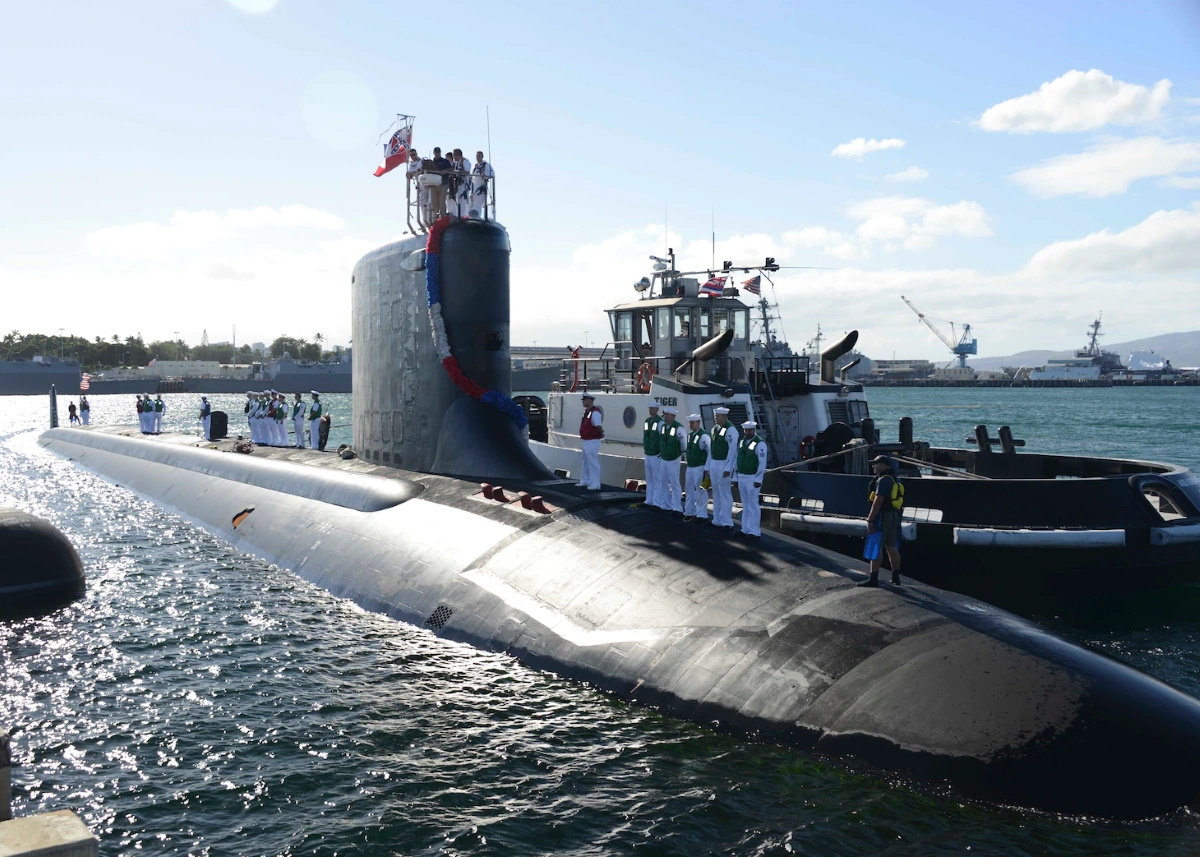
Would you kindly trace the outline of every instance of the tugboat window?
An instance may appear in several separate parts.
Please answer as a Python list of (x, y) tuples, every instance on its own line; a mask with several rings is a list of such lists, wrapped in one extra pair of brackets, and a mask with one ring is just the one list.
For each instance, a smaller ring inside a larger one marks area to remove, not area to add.
[(721, 334), (729, 327), (728, 312), (725, 308), (714, 308), (712, 311), (712, 335), (716, 336)]
[(677, 308), (675, 312), (675, 329), (674, 334), (676, 338), (690, 338), (690, 310), (685, 308)]
[(631, 428), (633, 426), (636, 419), (636, 412), (634, 408), (630, 406), (625, 408), (623, 412), (623, 420), (624, 424), (627, 428)]
[(667, 340), (670, 336), (670, 310), (664, 307), (656, 310), (656, 326), (658, 338)]
[(708, 341), (710, 337), (710, 316), (708, 310), (702, 309), (699, 312), (699, 337), (702, 342)]
[(632, 317), (630, 313), (626, 312), (622, 312), (617, 315), (617, 321), (615, 335), (616, 342), (627, 343), (633, 340)]

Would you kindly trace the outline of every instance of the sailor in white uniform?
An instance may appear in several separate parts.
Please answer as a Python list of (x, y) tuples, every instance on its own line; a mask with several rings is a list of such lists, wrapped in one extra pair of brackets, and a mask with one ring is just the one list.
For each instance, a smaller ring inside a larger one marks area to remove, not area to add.
[(685, 431), (676, 418), (677, 410), (674, 406), (667, 405), (662, 408), (664, 418), (660, 427), (661, 435), (659, 475), (659, 494), (660, 508), (683, 516), (683, 509), (681, 495), (680, 473)]
[(733, 528), (732, 512), (733, 505), (732, 494), (732, 483), (739, 437), (738, 429), (728, 421), (729, 409), (722, 406), (714, 409), (715, 421), (710, 434), (711, 438), (709, 475), (712, 486), (713, 525), (722, 528)]
[(645, 507), (663, 508), (659, 495), (660, 486), (658, 473), (661, 460), (660, 456), (661, 444), (661, 426), (663, 421), (659, 414), (659, 403), (653, 400), (648, 406), (649, 415), (643, 422), (644, 473), (646, 488)]
[(760, 493), (767, 462), (767, 444), (756, 433), (757, 423), (751, 419), (742, 424), (743, 438), (739, 443), (736, 462), (737, 480), (742, 507), (741, 526), (742, 535), (756, 538), (761, 536), (760, 520), (761, 516), (760, 501)]
[(476, 151), (476, 162), (473, 167), (471, 180), (472, 192), (469, 216), (483, 219), (487, 214), (488, 189), (490, 181), (495, 177), (493, 167), (485, 160), (483, 151)]
[(90, 404), (88, 401), (86, 396), (81, 395), (79, 408), (81, 421), (84, 426), (90, 425)]
[(153, 404), (153, 430), (155, 434), (160, 434), (162, 427), (162, 421), (165, 411), (165, 403), (160, 394), (157, 394)]
[(208, 401), (206, 396), (202, 396), (199, 415), (202, 426), (202, 435), (205, 440), (211, 440), (211, 405)]
[(309, 424), (309, 445), (311, 449), (315, 450), (319, 449), (319, 427), (323, 409), (319, 397), (319, 393), (314, 390), (311, 392), (312, 402), (309, 408), (308, 416)]
[(702, 485), (705, 475), (709, 472), (711, 440), (709, 433), (703, 429), (700, 414), (695, 413), (688, 416), (689, 430), (684, 456), (686, 468), (685, 473), (685, 485), (686, 499), (684, 507), (684, 521), (694, 520), (708, 521), (708, 492)]
[(294, 445), (301, 449), (305, 447), (304, 436), (305, 406), (303, 402), (301, 393), (297, 392), (294, 395), (295, 399), (292, 404), (291, 415), (295, 437)]
[(580, 433), (582, 452), (582, 465), (578, 487), (584, 487), (590, 490), (600, 490), (601, 485), (599, 451), (603, 436), (603, 410), (595, 405), (594, 396), (585, 392), (581, 397), (584, 410), (581, 420)]

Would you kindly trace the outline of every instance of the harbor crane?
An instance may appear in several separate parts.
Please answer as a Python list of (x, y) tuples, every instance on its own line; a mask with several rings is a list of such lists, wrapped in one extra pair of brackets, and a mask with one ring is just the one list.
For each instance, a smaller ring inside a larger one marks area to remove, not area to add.
[(943, 334), (929, 319), (926, 315), (918, 310), (905, 296), (901, 295), (902, 299), (906, 304), (929, 329), (949, 348), (956, 358), (961, 368), (967, 368), (967, 356), (977, 354), (977, 340), (970, 337), (972, 327), (968, 324), (963, 325), (961, 337), (959, 337), (953, 323), (949, 322), (952, 337), (957, 337), (957, 342)]

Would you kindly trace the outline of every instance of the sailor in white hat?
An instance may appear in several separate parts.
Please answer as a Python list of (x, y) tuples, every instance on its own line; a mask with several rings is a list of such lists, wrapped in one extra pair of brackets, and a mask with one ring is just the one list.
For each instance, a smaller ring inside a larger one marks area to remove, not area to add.
[(667, 405), (662, 408), (664, 416), (661, 428), (659, 479), (659, 508), (682, 515), (683, 511), (681, 496), (680, 475), (681, 460), (685, 435), (683, 427), (676, 419), (677, 409), (671, 405)]
[(603, 410), (595, 404), (595, 396), (585, 391), (582, 395), (583, 410), (580, 427), (580, 433), (582, 452), (582, 463), (578, 486), (593, 490), (600, 490), (601, 485), (599, 455), (599, 451), (603, 435)]
[(291, 417), (295, 436), (294, 445), (298, 448), (304, 448), (304, 434), (305, 406), (302, 400), (302, 394), (299, 392), (295, 392), (291, 410)]
[(250, 408), (248, 412), (248, 419), (250, 427), (250, 434), (252, 442), (257, 443), (261, 443), (261, 427), (260, 414), (261, 406), (260, 393), (255, 391), (250, 393)]
[(646, 498), (644, 502), (645, 507), (663, 508), (659, 495), (660, 481), (658, 473), (660, 464), (661, 434), (662, 418), (659, 414), (660, 404), (652, 399), (648, 405), (649, 415), (643, 422), (644, 475), (646, 486)]
[(146, 433), (153, 433), (154, 429), (154, 406), (150, 394), (143, 394), (143, 424), (142, 431)]
[(309, 447), (314, 450), (319, 449), (319, 423), (323, 411), (318, 392), (314, 390), (310, 391), (312, 402), (309, 408), (308, 414), (309, 426)]
[(736, 461), (737, 481), (742, 505), (741, 528), (742, 535), (756, 538), (761, 536), (760, 520), (761, 516), (760, 501), (760, 493), (767, 462), (767, 445), (757, 433), (757, 423), (751, 419), (742, 423), (743, 437), (739, 443)]
[(211, 405), (208, 401), (206, 396), (202, 396), (199, 414), (199, 418), (202, 424), (202, 435), (205, 440), (211, 440), (211, 430), (210, 432), (212, 410)]
[(708, 515), (708, 493), (703, 484), (705, 475), (709, 472), (711, 439), (709, 433), (703, 429), (700, 413), (693, 413), (688, 416), (689, 429), (685, 454), (685, 485), (686, 499), (684, 509), (684, 521), (694, 520), (707, 521)]
[(715, 421), (710, 433), (711, 440), (709, 476), (712, 487), (713, 525), (717, 527), (731, 529), (733, 525), (732, 512), (732, 485), (736, 454), (739, 438), (738, 429), (728, 421), (729, 408), (721, 406), (714, 409)]

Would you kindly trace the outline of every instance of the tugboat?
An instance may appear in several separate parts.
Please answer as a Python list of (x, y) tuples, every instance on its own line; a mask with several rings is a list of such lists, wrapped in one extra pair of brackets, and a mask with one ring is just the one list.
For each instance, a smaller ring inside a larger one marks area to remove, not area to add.
[(580, 392), (589, 391), (605, 415), (600, 461), (602, 482), (626, 486), (643, 480), (642, 423), (651, 401), (701, 415), (704, 426), (712, 426), (714, 407), (725, 406), (734, 425), (753, 418), (771, 451), (763, 491), (763, 525), (852, 556), (862, 555), (871, 457), (893, 455), (907, 490), (902, 534), (906, 575), (1020, 612), (1037, 612), (1085, 595), (1127, 592), (1200, 579), (1200, 481), (1183, 467), (1146, 461), (1018, 452), (1025, 445), (1004, 425), (995, 437), (982, 425), (969, 440), (976, 449), (935, 448), (914, 439), (911, 419), (900, 420), (897, 443), (881, 443), (861, 385), (846, 379), (853, 364), (838, 367), (838, 361), (855, 346), (859, 333), (852, 331), (813, 360), (806, 354), (777, 357), (750, 341), (750, 308), (728, 282), (733, 271), (768, 275), (780, 269), (773, 258), (762, 264), (692, 272), (677, 271), (672, 250), (664, 260), (654, 256), (654, 273), (634, 283), (640, 299), (608, 309), (613, 339), (600, 358), (571, 358), (545, 404), (530, 396), (531, 446), (541, 462), (565, 477), (579, 474), (581, 450), (577, 429), (584, 412)]

